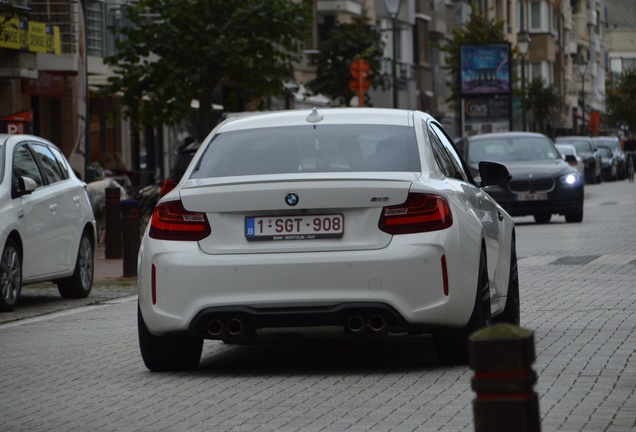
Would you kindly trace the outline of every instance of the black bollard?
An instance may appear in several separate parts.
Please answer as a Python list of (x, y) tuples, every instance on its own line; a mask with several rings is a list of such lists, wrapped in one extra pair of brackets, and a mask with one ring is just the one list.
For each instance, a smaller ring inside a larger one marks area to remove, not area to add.
[(112, 188), (110, 187), (105, 189), (105, 258), (110, 259), (118, 259), (122, 257), (121, 217), (119, 204), (121, 199), (121, 190), (116, 187)]
[(469, 349), (470, 367), (476, 372), (472, 380), (472, 388), (478, 394), (473, 402), (475, 432), (540, 432), (540, 422), (538, 397), (533, 389), (538, 377), (531, 367), (535, 359), (534, 335), (532, 331), (508, 324), (497, 324), (475, 332), (469, 339)]
[(133, 277), (137, 276), (137, 258), (140, 246), (140, 215), (139, 211), (140, 203), (136, 200), (125, 200), (120, 203), (122, 219), (123, 255), (123, 277)]

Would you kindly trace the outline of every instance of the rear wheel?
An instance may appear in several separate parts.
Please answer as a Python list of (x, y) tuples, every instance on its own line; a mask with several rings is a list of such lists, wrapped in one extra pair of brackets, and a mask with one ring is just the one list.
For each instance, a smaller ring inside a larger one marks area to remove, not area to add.
[(156, 336), (151, 334), (146, 325), (143, 319), (140, 308), (138, 306), (138, 333), (140, 350), (144, 363), (149, 370), (154, 372), (165, 371), (171, 371), (192, 370), (197, 367), (201, 357), (203, 342), (202, 338), (187, 336)]
[(491, 308), (490, 289), (487, 268), (486, 254), (483, 248), (480, 257), (478, 284), (473, 312), (469, 321), (463, 328), (457, 329), (442, 329), (438, 330), (433, 333), (433, 340), (436, 353), (439, 361), (445, 364), (468, 364), (468, 339), (471, 334), (480, 329), (491, 325)]
[(516, 249), (516, 241), (514, 237), (513, 238), (511, 249), (510, 270), (506, 301), (504, 311), (500, 314), (493, 318), (493, 322), (500, 323), (506, 323), (519, 326), (520, 322), (520, 306), (519, 283)]
[(85, 230), (80, 241), (79, 250), (73, 275), (67, 278), (57, 280), (56, 282), (60, 295), (64, 298), (76, 299), (85, 298), (90, 294), (92, 288), (94, 271), (94, 247), (89, 234)]
[(566, 214), (565, 215), (565, 219), (567, 223), (578, 223), (582, 222), (583, 218), (583, 210), (579, 210), (581, 211), (570, 212)]
[(591, 164), (586, 171), (586, 183), (590, 184), (594, 184), (596, 181), (596, 169), (595, 164)]
[(537, 223), (542, 224), (549, 223), (551, 219), (552, 215), (551, 213), (537, 213), (533, 215), (536, 222)]
[(18, 246), (12, 239), (8, 239), (5, 246), (0, 259), (0, 312), (10, 311), (14, 309), (18, 302), (21, 290), (21, 260)]

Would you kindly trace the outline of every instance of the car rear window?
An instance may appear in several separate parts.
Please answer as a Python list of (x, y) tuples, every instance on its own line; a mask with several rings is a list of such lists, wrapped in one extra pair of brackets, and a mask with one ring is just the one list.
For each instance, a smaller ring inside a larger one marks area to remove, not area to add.
[(586, 140), (576, 139), (563, 139), (557, 138), (557, 142), (570, 144), (574, 146), (578, 152), (589, 153), (593, 152), (593, 147), (590, 141)]
[(192, 178), (202, 178), (270, 174), (317, 172), (407, 171), (421, 171), (414, 129), (410, 127), (378, 125), (309, 125), (286, 127), (249, 129), (218, 134), (210, 144), (192, 175)]
[(594, 140), (594, 143), (598, 145), (605, 146), (606, 146), (612, 149), (612, 150), (619, 151), (621, 150), (620, 142), (616, 139), (609, 139), (599, 138)]

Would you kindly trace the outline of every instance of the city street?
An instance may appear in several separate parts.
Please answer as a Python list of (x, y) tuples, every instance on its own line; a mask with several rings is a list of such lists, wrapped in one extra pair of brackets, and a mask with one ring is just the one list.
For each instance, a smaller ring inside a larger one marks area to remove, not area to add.
[[(171, 431), (474, 431), (472, 372), (467, 366), (444, 367), (437, 362), (430, 337), (397, 337), (365, 343), (326, 337), (324, 332), (312, 334), (272, 333), (259, 345), (241, 346), (206, 340), (199, 369), (182, 373), (151, 373), (144, 367), (137, 344), (135, 281), (118, 281), (96, 286), (88, 300), (74, 303), (61, 299), (53, 285), (24, 289), (25, 301), (13, 312), (0, 316), (0, 430), (4, 432), (25, 431)], [(563, 216), (554, 216), (549, 224), (537, 225), (531, 217), (517, 218), (517, 251), (519, 263), (522, 327), (535, 331), (537, 391), (543, 431), (603, 431), (624, 432), (636, 430), (636, 184), (620, 181), (587, 186), (583, 223), (566, 224)]]

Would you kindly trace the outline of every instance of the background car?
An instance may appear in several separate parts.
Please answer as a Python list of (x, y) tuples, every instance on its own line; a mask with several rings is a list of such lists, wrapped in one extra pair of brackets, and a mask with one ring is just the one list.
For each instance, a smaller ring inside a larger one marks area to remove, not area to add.
[[(580, 173), (583, 178), (585, 175), (585, 165), (582, 157), (578, 155), (575, 147), (569, 144), (558, 144), (558, 142), (555, 146), (564, 157), (564, 159)], [(571, 156), (572, 158), (566, 158), (566, 156)]]
[(481, 161), (492, 161), (505, 163), (513, 178), (508, 184), (489, 186), (484, 189), (512, 216), (521, 216), (532, 215), (537, 223), (546, 223), (550, 221), (553, 214), (565, 215), (566, 222), (581, 222), (583, 218), (584, 180), (577, 171), (565, 161), (551, 140), (543, 134), (524, 132), (504, 132), (486, 134), (469, 137), (465, 146), (466, 160), (475, 173)]
[(582, 136), (563, 136), (556, 138), (556, 144), (571, 144), (577, 149), (577, 153), (584, 159), (585, 165), (585, 182), (591, 184), (602, 182), (602, 159), (590, 137)]
[(139, 257), (139, 300), (138, 329), (141, 354), (147, 368), (153, 371), (196, 368), (205, 338), (235, 343), (250, 343), (272, 328), (340, 327), (347, 338), (376, 338), (392, 333), (431, 333), (439, 360), (450, 363), (467, 362), (467, 336), (493, 320), (519, 324), (519, 292), (513, 219), (479, 186), (505, 184), (511, 177), (504, 164), (482, 163), (478, 185), (441, 125), (429, 115), (415, 111), (363, 108), (288, 111), (230, 119), (217, 126), (203, 143), (178, 186), (160, 200), (143, 239)]
[(19, 301), (22, 286), (47, 281), (55, 282), (63, 298), (83, 298), (88, 296), (92, 288), (96, 234), (95, 220), (84, 183), (76, 177), (62, 153), (54, 144), (35, 136), (0, 134), (0, 246), (2, 250), (0, 261), (0, 311), (12, 311)]
[(611, 148), (613, 154), (617, 161), (617, 178), (621, 180), (625, 179), (627, 170), (626, 157), (621, 145), (619, 138), (615, 136), (599, 136), (597, 137), (593, 137), (592, 140), (595, 146), (600, 147), (602, 146)]
[(611, 149), (605, 146), (599, 145), (597, 149), (602, 158), (602, 170), (604, 179), (608, 181), (613, 181), (617, 179), (618, 165), (618, 160)]

